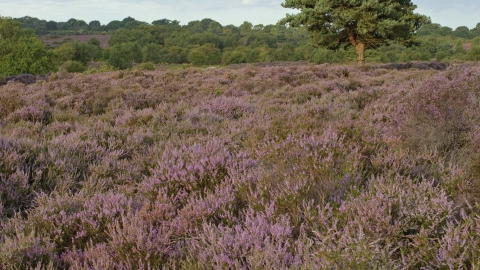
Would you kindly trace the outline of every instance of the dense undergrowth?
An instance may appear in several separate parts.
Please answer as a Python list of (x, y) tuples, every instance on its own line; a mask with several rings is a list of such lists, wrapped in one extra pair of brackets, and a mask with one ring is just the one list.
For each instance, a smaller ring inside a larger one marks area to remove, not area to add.
[(162, 69), (154, 71), (120, 71), (89, 75), (61, 73), (30, 85), (12, 82), (0, 87), (0, 268), (7, 269), (376, 269), (476, 269), (480, 266), (480, 211), (477, 201), (480, 195), (480, 119), (478, 113), (480, 98), (480, 65), (452, 66), (445, 70), (421, 69), (394, 70), (369, 66), (362, 67), (293, 63), (270, 66), (246, 65), (212, 69)]

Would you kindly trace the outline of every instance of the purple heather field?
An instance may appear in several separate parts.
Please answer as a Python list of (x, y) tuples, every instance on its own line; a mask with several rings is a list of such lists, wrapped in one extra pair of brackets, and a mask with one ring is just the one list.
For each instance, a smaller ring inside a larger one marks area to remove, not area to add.
[(161, 67), (153, 71), (132, 70), (87, 74), (56, 73), (46, 80), (28, 84), (10, 82), (0, 87), (0, 269), (479, 269), (480, 262), (480, 64), (465, 64), (438, 68), (432, 63), (380, 66), (318, 65), (303, 63), (237, 65), (217, 68)]

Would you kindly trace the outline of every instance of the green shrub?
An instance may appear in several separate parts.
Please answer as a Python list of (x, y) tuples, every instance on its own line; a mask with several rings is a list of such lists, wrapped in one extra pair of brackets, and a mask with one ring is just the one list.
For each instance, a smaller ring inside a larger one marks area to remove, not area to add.
[(147, 70), (151, 71), (155, 70), (155, 64), (154, 66), (153, 62), (146, 62), (139, 64), (137, 67), (138, 69), (143, 70)]
[(66, 62), (60, 67), (60, 70), (64, 70), (71, 73), (81, 73), (85, 71), (86, 69), (85, 65), (77, 61), (74, 61), (70, 60)]
[(106, 72), (115, 71), (116, 69), (116, 68), (106, 63), (103, 64), (99, 66), (101, 67), (95, 68), (90, 68), (83, 73), (85, 74), (94, 74)]

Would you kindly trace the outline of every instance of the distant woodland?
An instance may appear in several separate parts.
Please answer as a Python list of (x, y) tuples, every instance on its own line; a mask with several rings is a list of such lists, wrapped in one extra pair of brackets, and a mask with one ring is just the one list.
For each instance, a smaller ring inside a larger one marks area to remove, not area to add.
[[(150, 70), (158, 64), (179, 64), (199, 66), (224, 65), (243, 63), (292, 61), (306, 61), (314, 63), (350, 63), (355, 55), (354, 50), (344, 50), (332, 51), (311, 44), (310, 33), (302, 27), (297, 28), (280, 25), (254, 25), (247, 21), (240, 25), (223, 25), (212, 19), (195, 20), (182, 25), (176, 20), (162, 19), (147, 23), (128, 17), (122, 20), (116, 20), (103, 25), (97, 20), (88, 23), (82, 20), (72, 19), (65, 22), (48, 21), (30, 17), (20, 18), (0, 18), (0, 29), (17, 29), (17, 33), (10, 33), (13, 38), (0, 39), (0, 43), (8, 43), (0, 53), (5, 55), (0, 62), (0, 76), (4, 76), (25, 73), (37, 74), (65, 70), (69, 72), (95, 72), (104, 70), (125, 69), (136, 66)], [(454, 29), (434, 23), (421, 27), (416, 33), (421, 46), (407, 48), (395, 43), (367, 51), (367, 62), (384, 63), (393, 63), (415, 61), (480, 61), (480, 22), (472, 30), (465, 26)], [(36, 46), (36, 55), (30, 55), (23, 52), (32, 51), (32, 46)], [(34, 38), (43, 41), (31, 43)], [(28, 41), (29, 45), (19, 46)], [(35, 59), (23, 59), (28, 56)]]

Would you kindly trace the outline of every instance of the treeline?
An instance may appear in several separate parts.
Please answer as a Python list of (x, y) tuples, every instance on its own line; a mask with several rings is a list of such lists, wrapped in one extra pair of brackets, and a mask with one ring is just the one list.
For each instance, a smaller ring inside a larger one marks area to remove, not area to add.
[[(166, 19), (157, 20), (150, 23), (142, 22), (130, 17), (103, 25), (98, 21), (85, 22), (81, 20), (71, 19), (66, 22), (45, 21), (30, 17), (14, 19), (1, 19), (21, 33), (31, 39), (36, 35), (46, 35), (97, 34), (110, 35), (108, 48), (101, 47), (98, 39), (93, 38), (85, 42), (71, 40), (56, 46), (42, 49), (45, 65), (44, 69), (10, 68), (0, 71), (0, 75), (11, 75), (20, 72), (35, 74), (47, 70), (54, 71), (62, 69), (72, 72), (85, 72), (91, 62), (104, 64), (90, 71), (128, 68), (140, 64), (140, 68), (153, 69), (155, 64), (190, 64), (198, 66), (235, 64), (240, 63), (288, 61), (307, 61), (315, 63), (341, 63), (350, 62), (355, 55), (353, 50), (332, 51), (314, 46), (309, 39), (310, 33), (303, 28), (295, 28), (282, 25), (254, 25), (247, 21), (239, 26), (231, 25), (224, 26), (212, 19), (206, 19), (189, 22), (182, 26), (179, 21)], [(480, 61), (480, 24), (473, 29), (463, 26), (454, 29), (436, 24), (425, 25), (417, 31), (420, 46), (409, 48), (393, 43), (389, 46), (383, 46), (375, 50), (367, 51), (367, 62), (389, 63), (415, 61), (450, 61), (456, 59), (464, 61)], [(23, 62), (21, 54), (17, 53), (12, 60)], [(29, 57), (24, 53), (23, 58)]]
[(190, 63), (194, 65), (208, 65), (231, 64), (252, 62), (292, 61), (305, 60), (304, 52), (297, 49), (308, 46), (309, 34), (305, 29), (299, 29), (278, 25), (256, 25), (246, 22), (239, 26), (230, 25), (224, 26), (211, 19), (204, 19), (200, 21), (193, 21), (184, 26), (166, 21), (161, 24), (157, 23), (149, 25), (142, 24), (131, 29), (121, 28), (112, 32), (109, 42), (110, 47), (104, 52), (104, 59), (111, 65), (122, 68), (132, 63), (141, 61), (146, 62), (175, 64)]
[[(149, 25), (149, 23), (139, 21), (131, 17), (128, 17), (122, 20), (114, 20), (105, 25), (101, 24), (101, 22), (97, 20), (90, 21), (89, 23), (83, 20), (79, 20), (72, 18), (65, 22), (61, 22), (42, 20), (34, 17), (27, 16), (19, 18), (13, 18), (13, 20), (21, 23), (23, 28), (31, 28), (37, 35), (56, 34), (83, 34), (90, 33), (95, 34), (101, 32), (113, 31), (122, 28), (131, 29), (140, 25)], [(180, 25), (180, 22), (175, 20), (172, 21), (167, 19), (161, 19), (152, 22), (153, 25), (168, 25), (166, 24)]]

